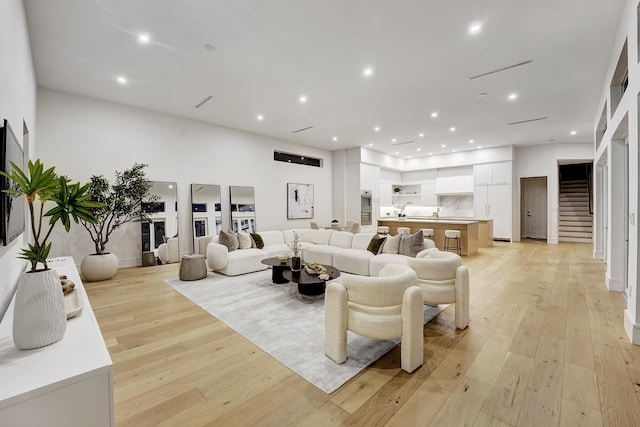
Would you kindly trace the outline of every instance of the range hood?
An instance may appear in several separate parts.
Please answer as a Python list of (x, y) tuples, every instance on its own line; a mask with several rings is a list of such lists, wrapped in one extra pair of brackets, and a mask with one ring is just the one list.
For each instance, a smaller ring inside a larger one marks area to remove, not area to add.
[(435, 191), (436, 195), (472, 195), (474, 190), (473, 181), (473, 175), (461, 175), (463, 176), (438, 177), (436, 181), (436, 187)]

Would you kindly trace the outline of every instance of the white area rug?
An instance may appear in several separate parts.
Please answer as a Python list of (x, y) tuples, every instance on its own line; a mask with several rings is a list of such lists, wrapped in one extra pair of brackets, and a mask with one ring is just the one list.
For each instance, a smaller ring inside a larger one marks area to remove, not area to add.
[[(206, 279), (195, 281), (182, 281), (176, 278), (165, 280), (169, 285), (288, 367), (306, 380), (327, 393), (331, 393), (395, 346), (400, 340), (380, 340), (367, 338), (348, 332), (348, 360), (340, 366), (325, 356), (323, 351), (324, 329), (324, 296), (308, 297), (298, 294), (296, 283), (274, 284), (271, 280), (271, 269), (259, 272), (233, 277), (229, 277), (210, 272)], [(438, 307), (425, 306), (425, 323), (435, 317), (446, 305)]]

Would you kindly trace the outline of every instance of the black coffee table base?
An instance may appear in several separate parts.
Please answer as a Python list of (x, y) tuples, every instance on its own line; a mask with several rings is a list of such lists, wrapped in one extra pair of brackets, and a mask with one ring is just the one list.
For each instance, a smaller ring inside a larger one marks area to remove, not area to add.
[[(301, 295), (315, 296), (324, 294), (326, 286), (326, 281), (318, 278), (318, 275), (307, 273), (303, 267), (300, 271), (294, 272), (290, 270), (285, 270), (283, 273), (284, 278), (290, 281), (298, 284), (298, 290)], [(332, 271), (332, 275), (331, 279), (337, 278), (340, 274), (338, 270), (331, 266), (325, 266), (328, 271)]]
[(283, 264), (278, 258), (272, 257), (274, 258), (268, 258), (261, 261), (262, 264), (268, 265), (272, 267), (272, 279), (273, 283), (280, 284), (288, 283), (289, 281), (283, 276), (283, 272), (290, 269), (289, 259)]

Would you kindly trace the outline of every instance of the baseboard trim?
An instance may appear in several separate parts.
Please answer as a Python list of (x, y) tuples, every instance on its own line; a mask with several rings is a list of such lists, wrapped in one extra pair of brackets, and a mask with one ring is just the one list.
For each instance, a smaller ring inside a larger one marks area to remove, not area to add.
[(622, 281), (619, 279), (615, 279), (610, 276), (608, 272), (606, 275), (606, 285), (608, 290), (611, 291), (622, 292), (623, 290)]
[(626, 332), (630, 339), (632, 344), (640, 345), (640, 324), (634, 323), (634, 322), (629, 311), (625, 309), (624, 322), (624, 327)]

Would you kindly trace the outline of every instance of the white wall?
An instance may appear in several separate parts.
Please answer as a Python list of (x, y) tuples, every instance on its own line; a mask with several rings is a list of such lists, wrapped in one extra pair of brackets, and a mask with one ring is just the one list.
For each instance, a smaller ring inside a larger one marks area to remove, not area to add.
[(547, 243), (558, 244), (558, 238), (559, 179), (558, 174), (558, 164), (564, 160), (591, 162), (593, 158), (593, 146), (589, 143), (568, 143), (564, 144), (554, 143), (544, 145), (525, 147), (515, 147), (515, 178), (513, 182), (514, 192), (513, 214), (512, 218), (513, 230), (513, 241), (519, 241), (521, 236), (520, 217), (521, 213), (520, 206), (521, 195), (520, 178), (535, 177), (547, 177), (547, 203), (548, 208), (547, 225)]
[[(330, 152), (267, 137), (164, 114), (39, 88), (38, 95), (38, 133), (41, 137), (37, 155), (47, 163), (57, 165), (59, 170), (75, 180), (87, 181), (92, 174), (103, 174), (111, 179), (115, 170), (122, 170), (139, 161), (148, 164), (147, 175), (152, 180), (177, 182), (179, 213), (180, 252), (192, 251), (190, 203), (190, 183), (221, 185), (223, 213), (229, 210), (229, 186), (253, 186), (255, 190), (257, 231), (309, 226), (309, 220), (287, 220), (286, 187), (287, 182), (315, 184), (315, 221), (328, 223), (332, 218), (332, 156)], [(140, 265), (140, 224), (132, 224), (116, 233), (107, 249), (119, 256), (121, 266)], [(77, 263), (93, 249), (87, 233), (82, 227), (76, 227), (69, 236), (58, 231), (54, 237), (53, 255), (71, 254)], [(324, 164), (322, 168), (273, 161), (273, 150), (278, 150), (322, 158)]]
[[(11, 125), (18, 139), (22, 141), (23, 127), (23, 121), (30, 131), (29, 142), (32, 148), (35, 142), (35, 113), (36, 93), (35, 78), (23, 4), (21, 0), (4, 0), (0, 6), (0, 74), (0, 119), (7, 119)], [(19, 274), (23, 271), (26, 265), (24, 261), (16, 258), (26, 241), (27, 232), (6, 246), (0, 246), (0, 319), (2, 318), (13, 295)], [(25, 147), (25, 158), (29, 155), (29, 147)]]
[[(640, 227), (638, 227), (638, 214), (640, 210), (640, 190), (638, 181), (640, 160), (639, 140), (640, 104), (640, 84), (638, 0), (627, 0), (615, 43), (612, 49), (608, 72), (603, 83), (600, 101), (594, 115), (594, 133), (597, 132), (600, 116), (606, 104), (607, 129), (602, 137), (602, 141), (595, 151), (595, 160), (601, 172), (606, 172), (606, 176), (596, 181), (600, 185), (606, 188), (597, 188), (595, 193), (597, 206), (595, 222), (598, 227), (594, 256), (617, 261), (624, 252), (624, 228), (620, 223), (620, 218), (629, 217), (628, 232), (627, 278), (628, 282), (627, 297), (627, 308), (624, 314), (624, 327), (633, 344), (640, 344), (640, 296), (638, 290), (638, 279), (640, 275), (640, 267), (638, 247), (640, 239)], [(625, 41), (627, 44), (628, 86), (615, 111), (611, 111), (611, 100), (610, 87)], [(628, 212), (621, 212), (623, 205), (619, 201), (624, 195), (619, 194), (618, 187), (612, 195), (610, 189), (619, 182), (620, 172), (624, 167), (620, 153), (620, 144), (627, 136), (629, 141)], [(617, 271), (620, 267), (618, 263), (607, 262), (607, 277), (610, 287), (615, 289), (616, 281), (622, 278), (622, 274)], [(607, 232), (603, 230), (605, 226), (609, 226)], [(625, 287), (622, 282), (617, 288)]]

